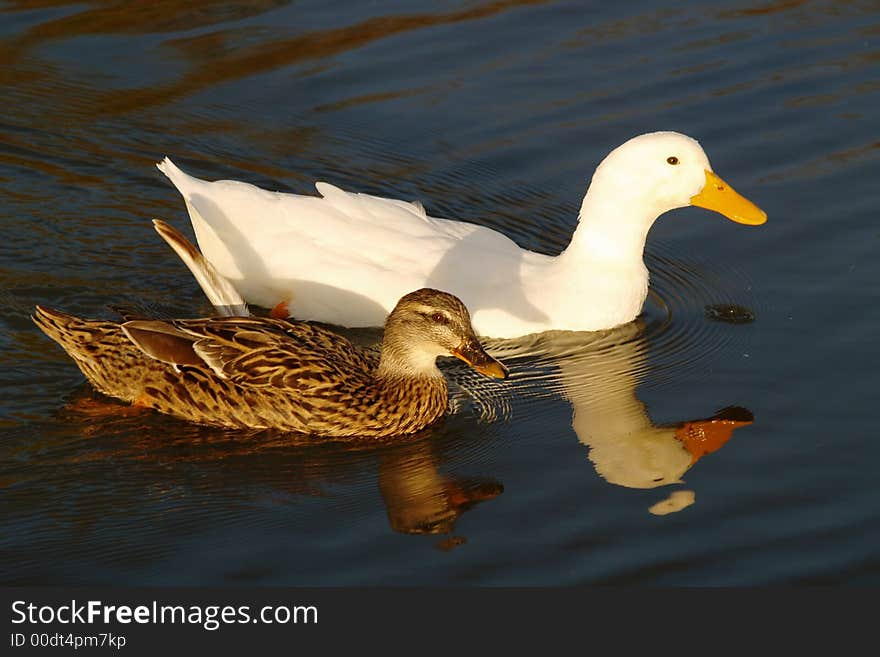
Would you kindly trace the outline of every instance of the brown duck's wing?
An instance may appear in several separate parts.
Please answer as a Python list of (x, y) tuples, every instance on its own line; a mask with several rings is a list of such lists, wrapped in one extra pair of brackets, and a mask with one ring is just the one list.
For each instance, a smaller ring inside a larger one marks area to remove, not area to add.
[(196, 338), (185, 332), (178, 329), (171, 323), (159, 320), (131, 320), (122, 324), (121, 329), (131, 342), (147, 355), (156, 360), (174, 365), (189, 365), (204, 366), (205, 362), (200, 358), (193, 348)]
[(126, 335), (146, 354), (158, 360), (178, 365), (207, 366), (218, 376), (240, 385), (253, 387), (268, 386), (303, 391), (335, 388), (346, 383), (355, 384), (369, 376), (377, 363), (375, 357), (365, 354), (343, 337), (319, 326), (258, 317), (236, 317), (195, 320), (155, 321), (135, 321), (122, 324)]
[(250, 318), (257, 321), (238, 322), (231, 332), (222, 324), (212, 323), (206, 336), (198, 340), (194, 346), (195, 351), (214, 371), (238, 384), (246, 386), (269, 386), (306, 392), (328, 391), (367, 381), (377, 364), (376, 359), (366, 355), (345, 338), (326, 329), (309, 324), (262, 318)]

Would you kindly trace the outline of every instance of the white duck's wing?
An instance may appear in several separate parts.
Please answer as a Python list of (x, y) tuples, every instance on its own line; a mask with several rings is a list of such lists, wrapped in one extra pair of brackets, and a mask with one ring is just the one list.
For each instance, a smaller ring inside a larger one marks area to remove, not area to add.
[[(489, 228), (468, 223), (428, 216), (421, 204), (344, 191), (325, 183), (318, 183), (317, 187), (325, 202), (348, 219), (346, 242), (342, 245), (338, 240), (322, 243), (323, 257), (335, 252), (337, 265), (334, 281), (342, 281), (343, 289), (383, 301), (385, 313), (389, 312), (400, 297), (416, 288), (427, 287), (448, 291), (459, 297), (472, 311), (472, 319), (482, 324), (483, 317), (495, 318), (502, 325), (518, 322), (524, 326), (546, 321), (547, 315), (529, 299), (523, 281), (524, 273), (532, 267), (545, 265), (551, 258), (524, 250), (508, 237)], [(328, 316), (335, 310), (311, 305), (308, 312)], [(321, 244), (321, 236), (314, 236), (314, 244)], [(309, 300), (314, 304), (320, 302), (316, 297)]]
[(355, 222), (378, 225), (387, 230), (396, 230), (404, 237), (421, 238), (426, 237), (449, 241), (470, 240), (477, 247), (492, 255), (501, 255), (520, 250), (516, 243), (502, 234), (489, 228), (466, 222), (428, 216), (421, 202), (411, 202), (346, 191), (328, 183), (318, 181), (316, 188), (326, 202)]
[(203, 255), (251, 302), (270, 307), (286, 300), (294, 316), (353, 326), (378, 326), (402, 295), (421, 287), (435, 287), (463, 296), (478, 279), (483, 289), (491, 289), (494, 277), (518, 264), (522, 252), (513, 241), (490, 229), (466, 223), (428, 217), (420, 204), (345, 191), (324, 182), (316, 185), (321, 197), (271, 192), (237, 181), (206, 182), (185, 174), (166, 158), (159, 166), (184, 196)]

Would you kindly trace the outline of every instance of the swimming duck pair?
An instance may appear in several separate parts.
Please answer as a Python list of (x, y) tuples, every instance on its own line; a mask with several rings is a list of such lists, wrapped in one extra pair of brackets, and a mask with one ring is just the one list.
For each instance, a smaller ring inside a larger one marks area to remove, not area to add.
[(387, 318), (380, 354), (360, 349), (341, 335), (312, 323), (247, 315), (247, 308), (236, 292), (176, 229), (158, 220), (153, 223), (160, 234), (184, 260), (209, 298), (227, 313), (238, 311), (243, 315), (184, 320), (158, 320), (140, 317), (123, 311), (123, 322), (88, 320), (37, 306), (33, 319), (40, 329), (64, 348), (94, 387), (104, 394), (197, 423), (235, 428), (273, 429), (339, 438), (384, 438), (415, 433), (437, 421), (448, 410), (447, 382), (436, 365), (438, 355), (456, 356), (487, 377), (507, 378), (507, 369), (484, 351), (470, 324), (468, 309), (453, 295), (426, 287), (403, 296)]
[[(475, 334), (506, 338), (549, 330), (600, 330), (629, 322), (640, 313), (647, 293), (648, 273), (641, 259), (648, 231), (660, 213), (688, 205), (710, 208), (741, 224), (762, 225), (767, 215), (715, 175), (699, 143), (683, 134), (664, 132), (637, 136), (611, 152), (596, 170), (581, 207), (578, 226), (567, 249), (555, 258), (527, 251), (499, 233), (478, 225), (429, 217), (420, 204), (345, 192), (325, 183), (316, 184), (322, 198), (270, 192), (236, 181), (207, 182), (188, 176), (167, 159), (158, 165), (183, 195), (202, 254), (164, 222), (156, 228), (184, 260), (214, 305), (227, 314), (244, 314), (247, 302), (273, 308), (273, 317), (221, 317), (208, 319), (163, 321), (134, 318), (121, 323), (84, 320), (40, 307), (33, 317), (40, 328), (65, 348), (96, 388), (109, 395), (201, 423), (238, 427), (265, 427), (337, 437), (385, 437), (416, 432), (441, 418), (447, 407), (447, 386), (435, 363), (438, 355), (455, 355), (489, 377), (505, 378), (507, 369), (484, 352)], [(386, 325), (380, 357), (365, 353), (337, 334), (314, 325), (281, 319), (289, 316), (351, 327)]]

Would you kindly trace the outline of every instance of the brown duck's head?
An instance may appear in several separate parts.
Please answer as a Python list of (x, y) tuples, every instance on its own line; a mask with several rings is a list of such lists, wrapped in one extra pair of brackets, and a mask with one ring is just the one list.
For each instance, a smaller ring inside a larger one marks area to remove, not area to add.
[(437, 356), (453, 356), (463, 361), (479, 373), (495, 378), (506, 379), (509, 372), (504, 365), (487, 354), (477, 338), (471, 325), (469, 311), (456, 296), (435, 289), (423, 288), (402, 297), (386, 321), (383, 345), (383, 360), (388, 367), (425, 373), (437, 373), (435, 362)]

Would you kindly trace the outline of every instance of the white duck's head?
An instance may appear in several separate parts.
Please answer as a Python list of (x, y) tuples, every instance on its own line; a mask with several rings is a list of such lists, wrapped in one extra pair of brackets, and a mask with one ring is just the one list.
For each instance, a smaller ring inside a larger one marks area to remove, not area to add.
[(613, 205), (618, 207), (617, 216), (630, 215), (647, 229), (659, 215), (673, 209), (693, 205), (716, 211), (736, 222), (751, 225), (760, 225), (766, 221), (766, 214), (749, 200), (743, 197), (713, 172), (707, 156), (696, 139), (675, 132), (655, 132), (634, 137), (612, 151), (596, 169), (580, 217), (587, 220), (597, 206), (603, 206), (601, 214), (608, 216)]

